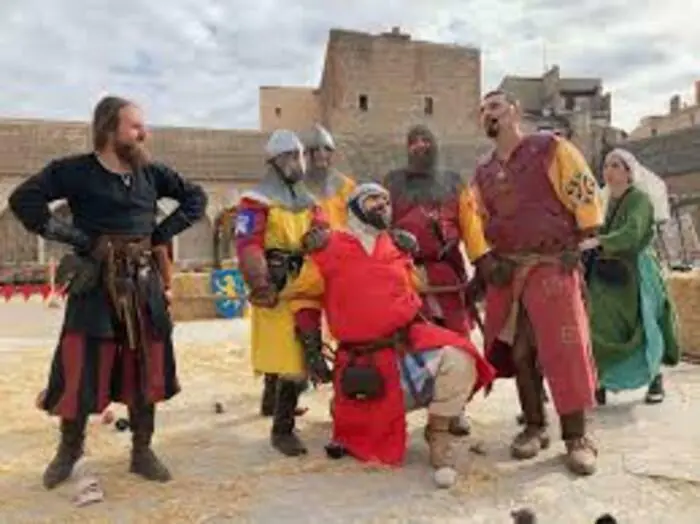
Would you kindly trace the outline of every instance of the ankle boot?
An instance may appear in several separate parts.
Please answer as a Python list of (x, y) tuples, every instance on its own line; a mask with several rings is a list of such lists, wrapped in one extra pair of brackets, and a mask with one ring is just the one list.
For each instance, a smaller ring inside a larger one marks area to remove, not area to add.
[(665, 391), (663, 383), (663, 377), (660, 372), (653, 380), (650, 384), (647, 391), (645, 398), (645, 403), (650, 404), (657, 404), (663, 402), (665, 395)]
[(455, 448), (459, 439), (460, 438), (451, 432), (450, 426), (455, 417), (443, 417), (430, 414), (428, 418), (428, 423), (426, 427), (426, 439), (429, 445), (430, 463), (435, 471), (435, 481), (438, 486), (442, 488), (447, 488), (452, 486), (456, 481), (457, 474), (456, 465), (457, 460)]
[(264, 384), (261, 403), (260, 412), (261, 416), (268, 417), (273, 416), (274, 412), (276, 398), (276, 394), (278, 378), (278, 374), (264, 374)]
[(457, 436), (467, 436), (471, 434), (471, 429), (469, 420), (464, 412), (460, 416), (452, 417), (450, 423), (449, 427), (449, 431), (452, 435)]
[[(464, 412), (458, 416), (450, 417), (449, 428), (449, 433), (454, 436), (459, 437), (464, 437), (470, 435), (471, 431), (469, 420)], [(429, 443), (429, 427), (427, 424), (424, 429), (424, 439)]]
[(569, 470), (578, 475), (584, 476), (593, 474), (596, 470), (597, 449), (591, 439), (586, 435), (585, 426), (585, 415), (583, 411), (560, 416), (560, 421), (562, 434), (562, 438), (565, 442), (567, 453), (566, 460), (566, 464)]
[(152, 436), (154, 432), (155, 408), (153, 404), (129, 407), (129, 416), (132, 433), (132, 444), (130, 472), (139, 475), (148, 480), (152, 481), (165, 482), (169, 481), (172, 477), (168, 469), (159, 459), (151, 449)]
[(43, 485), (49, 490), (54, 488), (69, 478), (73, 470), (75, 463), (82, 457), (84, 448), (86, 418), (79, 418), (75, 420), (61, 419), (60, 426), (60, 440), (56, 454), (46, 469), (43, 475)]
[[(264, 385), (261, 403), (260, 412), (261, 416), (268, 417), (272, 417), (274, 413), (277, 391), (277, 386), (279, 375), (275, 374), (265, 374), (264, 379)], [(297, 407), (295, 410), (295, 416), (303, 416), (309, 409), (305, 407)], [(308, 389), (308, 383), (300, 383), (298, 386), (301, 394)]]
[(603, 387), (599, 387), (595, 392), (595, 396), (596, 402), (598, 406), (605, 406), (607, 403), (607, 392), (605, 388)]
[(273, 446), (284, 455), (292, 457), (303, 455), (307, 453), (307, 448), (297, 435), (295, 431), (295, 413), (297, 408), (300, 391), (299, 385), (296, 382), (280, 379), (277, 388), (277, 396), (271, 434), (271, 442)]
[(513, 440), (511, 446), (511, 456), (516, 459), (521, 460), (531, 459), (538, 455), (541, 450), (549, 447), (550, 439), (547, 430), (547, 424), (544, 406), (543, 386), (540, 377), (534, 372), (534, 365), (532, 370), (523, 368), (516, 377), (516, 384), (520, 403), (522, 410), (522, 423), (525, 427)]

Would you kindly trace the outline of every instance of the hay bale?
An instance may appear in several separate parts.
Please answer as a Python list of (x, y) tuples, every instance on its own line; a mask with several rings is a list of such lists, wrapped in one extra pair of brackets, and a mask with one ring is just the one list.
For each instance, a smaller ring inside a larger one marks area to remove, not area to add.
[(213, 295), (211, 291), (210, 277), (210, 273), (196, 273), (180, 273), (175, 275), (173, 279), (172, 289), (173, 293), (173, 301), (171, 305), (171, 311), (174, 321), (178, 322), (185, 321), (214, 319), (218, 318)]
[(671, 272), (667, 278), (667, 282), (669, 293), (678, 314), (680, 343), (684, 359), (696, 363), (700, 363), (700, 270), (695, 269), (689, 272)]

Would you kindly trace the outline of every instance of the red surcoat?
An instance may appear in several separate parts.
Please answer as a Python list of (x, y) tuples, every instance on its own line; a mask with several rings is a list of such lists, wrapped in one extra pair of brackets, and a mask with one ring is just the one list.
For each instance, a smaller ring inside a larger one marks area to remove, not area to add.
[(549, 176), (550, 168), (556, 168), (557, 138), (547, 134), (534, 134), (524, 138), (504, 165), (494, 156), (476, 169), (475, 180), (485, 213), (484, 227), (487, 240), (496, 254), (551, 255), (554, 261), (539, 263), (530, 268), (519, 267), (511, 284), (503, 287), (489, 286), (486, 298), (485, 353), (496, 368), (500, 377), (512, 377), (515, 371), (511, 347), (498, 339), (509, 315), (514, 301), (518, 301), (526, 311), (531, 324), (537, 350), (537, 359), (549, 384), (558, 414), (567, 414), (590, 408), (593, 404), (593, 394), (596, 379), (591, 357), (587, 315), (582, 296), (582, 278), (580, 272), (565, 269), (557, 258), (563, 251), (576, 249), (581, 235), (574, 215), (558, 198)]
[(552, 135), (541, 133), (530, 135), (523, 139), (504, 166), (494, 154), (487, 163), (479, 165), (474, 177), (488, 218), (485, 222), (485, 235), (491, 247), (498, 253), (558, 253), (568, 248), (576, 248), (579, 239), (575, 218), (559, 199), (548, 176), (548, 172), (553, 161), (557, 145), (556, 138)]
[[(459, 249), (462, 239), (459, 224), (459, 202), (460, 192), (458, 187), (454, 193), (440, 202), (432, 205), (420, 204), (405, 201), (400, 195), (392, 195), (394, 220), (392, 226), (408, 231), (416, 237), (419, 247), (420, 254), (416, 262), (425, 268), (429, 284), (436, 287), (457, 285), (466, 279), (466, 270), (462, 254)], [(457, 291), (433, 295), (441, 310), (445, 327), (459, 333), (469, 333), (473, 326), (473, 320), (465, 304), (463, 295)], [(428, 318), (433, 315), (426, 301), (423, 312)], [(453, 246), (448, 250), (442, 252), (445, 245)], [(440, 230), (442, 238), (436, 233), (436, 227)]]
[(334, 406), (333, 439), (345, 447), (352, 456), (364, 461), (376, 461), (390, 465), (402, 464), (406, 448), (406, 426), (404, 402), (396, 351), (392, 348), (386, 348), (359, 359), (372, 358), (384, 379), (387, 393), (379, 400), (357, 401), (344, 397), (338, 380), (348, 363), (348, 353), (341, 348), (349, 343), (368, 343), (390, 337), (398, 330), (410, 325), (408, 332), (411, 350), (419, 352), (449, 345), (461, 348), (475, 359), (478, 377), (475, 392), (493, 379), (494, 371), (468, 339), (452, 331), (416, 319), (421, 308), (421, 299), (414, 289), (411, 279), (412, 264), (409, 258), (397, 249), (387, 233), (378, 237), (373, 253), (369, 255), (357, 238), (346, 232), (334, 231), (325, 249), (311, 256), (324, 281), (323, 303), (330, 331), (339, 344), (334, 373)]

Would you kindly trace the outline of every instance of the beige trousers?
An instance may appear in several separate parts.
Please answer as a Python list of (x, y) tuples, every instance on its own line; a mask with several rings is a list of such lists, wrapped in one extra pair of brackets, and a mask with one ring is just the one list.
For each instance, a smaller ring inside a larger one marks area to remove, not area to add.
[(461, 415), (476, 382), (476, 365), (474, 359), (463, 350), (450, 346), (445, 347), (421, 354), (425, 362), (425, 367), (420, 369), (414, 367), (410, 372), (414, 385), (418, 387), (427, 379), (433, 378), (433, 391), (427, 404), (418, 405), (407, 387), (407, 381), (405, 369), (402, 373), (402, 386), (406, 400), (408, 411), (427, 407), (429, 414), (442, 417), (457, 417)]

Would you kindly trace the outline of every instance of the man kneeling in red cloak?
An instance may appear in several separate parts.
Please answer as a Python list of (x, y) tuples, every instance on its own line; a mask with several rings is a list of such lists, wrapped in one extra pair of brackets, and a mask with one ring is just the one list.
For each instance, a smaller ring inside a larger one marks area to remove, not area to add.
[[(447, 488), (455, 482), (456, 442), (460, 438), (449, 433), (450, 422), (461, 415), (463, 407), (472, 394), (493, 381), (494, 371), (467, 338), (421, 318), (420, 285), (410, 255), (416, 247), (415, 238), (400, 230), (390, 231), (391, 207), (387, 191), (378, 184), (364, 184), (357, 187), (348, 200), (348, 225), (346, 230), (316, 230), (307, 235), (304, 246), (308, 255), (299, 275), (285, 291), (289, 296), (320, 299), (333, 337), (338, 341), (333, 372), (333, 439), (327, 449), (329, 456), (336, 458), (346, 454), (362, 461), (372, 461), (394, 466), (403, 463), (407, 445), (406, 412), (423, 407), (428, 408), (428, 422), (425, 432), (437, 484)], [(318, 312), (293, 303), (297, 333), (304, 346), (307, 368), (312, 381), (321, 382), (329, 379), (317, 330)]]

